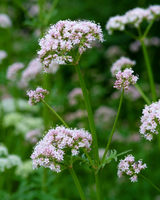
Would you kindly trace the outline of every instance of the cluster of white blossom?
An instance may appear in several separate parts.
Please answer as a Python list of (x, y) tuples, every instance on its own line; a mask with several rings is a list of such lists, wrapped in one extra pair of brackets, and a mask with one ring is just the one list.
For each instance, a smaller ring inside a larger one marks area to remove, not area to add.
[(150, 6), (146, 9), (140, 8), (138, 7), (131, 10), (130, 10), (123, 15), (121, 16), (118, 15), (110, 18), (106, 25), (106, 29), (107, 29), (109, 34), (111, 34), (116, 30), (122, 31), (124, 30), (126, 25), (131, 25), (136, 28), (140, 26), (141, 23), (145, 20), (150, 21), (159, 17), (160, 15), (160, 5), (152, 5), (154, 6)]
[(0, 64), (3, 62), (1, 61), (7, 57), (7, 53), (3, 50), (0, 50)]
[(8, 28), (12, 26), (12, 22), (8, 15), (3, 13), (1, 13), (0, 16), (0, 27), (3, 28)]
[(6, 168), (7, 169), (10, 169), (12, 167), (17, 166), (22, 164), (21, 158), (19, 156), (15, 155), (10, 155), (8, 154), (8, 150), (5, 146), (1, 144), (0, 147), (0, 172), (4, 172)]

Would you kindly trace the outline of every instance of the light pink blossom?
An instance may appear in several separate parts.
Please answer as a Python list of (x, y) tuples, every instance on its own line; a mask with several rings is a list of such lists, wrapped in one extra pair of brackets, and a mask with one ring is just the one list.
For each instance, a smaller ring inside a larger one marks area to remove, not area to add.
[(27, 94), (29, 97), (29, 101), (28, 102), (30, 106), (35, 105), (46, 97), (44, 96), (50, 93), (47, 91), (47, 90), (40, 87), (37, 87), (37, 89), (33, 91), (33, 90), (28, 91)]
[(133, 155), (130, 155), (126, 156), (124, 160), (121, 159), (118, 165), (118, 170), (117, 174), (119, 178), (125, 175), (125, 174), (131, 176), (130, 178), (131, 182), (136, 182), (138, 181), (137, 174), (139, 174), (141, 170), (147, 168), (146, 164), (144, 163), (142, 166), (142, 160), (140, 160), (137, 162), (135, 162), (135, 157)]
[(12, 24), (11, 20), (7, 14), (1, 13), (0, 16), (0, 27), (3, 28), (8, 28), (12, 26)]
[(1, 61), (7, 57), (7, 53), (3, 50), (0, 50), (0, 64), (3, 62)]
[(7, 74), (7, 79), (13, 81), (15, 81), (18, 75), (18, 72), (22, 69), (24, 68), (24, 64), (19, 62), (17, 62), (13, 64), (8, 67)]
[(39, 141), (37, 140), (41, 137), (41, 133), (40, 129), (36, 129), (29, 131), (25, 136), (25, 138), (29, 143), (34, 144), (37, 142)]
[(154, 102), (150, 105), (149, 106), (145, 105), (145, 107), (142, 112), (141, 123), (140, 130), (140, 134), (148, 140), (151, 141), (153, 138), (153, 134), (158, 134), (159, 132), (159, 128), (158, 128), (160, 124), (160, 99), (158, 102)]
[(65, 155), (66, 151), (70, 149), (71, 151), (71, 156), (76, 156), (80, 153), (80, 149), (83, 148), (88, 152), (92, 149), (90, 147), (92, 142), (92, 138), (91, 134), (83, 129), (72, 129), (66, 128), (62, 126), (56, 126), (58, 127), (49, 130), (48, 132), (40, 142), (36, 145), (32, 154), (31, 157), (33, 161), (33, 169), (37, 169), (38, 167), (42, 166), (46, 168), (50, 168), (52, 171), (56, 171), (57, 173), (61, 171), (60, 166), (62, 164), (65, 162)]
[[(35, 80), (37, 78), (42, 75), (43, 72), (43, 68), (41, 63), (36, 60), (38, 59), (32, 59), (29, 63), (26, 69), (22, 72), (21, 77), (21, 81), (20, 79), (19, 86), (20, 88), (24, 88), (28, 86), (31, 80)], [(49, 73), (55, 74), (58, 69), (59, 65), (56, 63), (54, 63), (53, 60), (49, 66), (49, 70), (48, 68), (47, 71)]]
[(39, 60), (45, 65), (45, 68), (48, 67), (53, 59), (56, 63), (64, 65), (65, 64), (71, 64), (75, 62), (77, 62), (70, 52), (77, 47), (78, 49), (79, 57), (86, 49), (91, 48), (91, 43), (96, 40), (103, 42), (103, 36), (101, 28), (99, 24), (98, 25), (93, 22), (89, 21), (74, 21), (66, 20), (62, 21), (62, 20), (55, 24), (50, 27), (46, 35), (41, 39), (40, 38), (39, 44), (41, 48), (38, 52), (39, 56)]
[(123, 90), (127, 90), (129, 89), (129, 85), (131, 84), (135, 84), (137, 82), (138, 78), (137, 76), (132, 75), (133, 72), (135, 72), (131, 69), (126, 68), (124, 71), (119, 70), (116, 74), (116, 77), (117, 79), (113, 87), (118, 89), (123, 88), (125, 89)]

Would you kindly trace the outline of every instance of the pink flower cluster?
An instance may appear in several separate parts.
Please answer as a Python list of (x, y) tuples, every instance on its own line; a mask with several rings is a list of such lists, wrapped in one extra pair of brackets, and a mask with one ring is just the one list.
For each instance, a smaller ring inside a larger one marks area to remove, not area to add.
[(137, 82), (138, 78), (137, 76), (132, 75), (133, 71), (130, 67), (130, 69), (128, 68), (127, 68), (123, 71), (119, 70), (116, 74), (116, 77), (117, 79), (113, 87), (118, 89), (123, 88), (126, 90), (130, 89), (129, 88), (130, 83), (131, 84), (135, 84)]
[[(27, 68), (22, 72), (21, 79), (19, 84), (20, 88), (23, 88), (28, 86), (30, 81), (33, 80), (42, 74), (43, 70), (42, 64), (41, 63), (36, 60), (38, 59), (34, 59), (30, 61)], [(56, 73), (56, 72), (58, 69), (59, 65), (57, 63), (51, 62), (52, 63), (48, 66), (50, 67), (47, 71), (48, 73), (52, 73), (52, 74)]]
[(118, 71), (125, 68), (129, 68), (135, 65), (136, 63), (137, 62), (133, 61), (126, 57), (122, 57), (115, 62), (113, 64), (111, 68), (112, 77), (113, 76), (115, 76)]
[(31, 90), (27, 92), (27, 94), (29, 97), (29, 101), (28, 102), (30, 106), (35, 105), (46, 97), (44, 96), (50, 93), (47, 91), (47, 90), (40, 87), (37, 87), (37, 89), (35, 91)]
[(52, 25), (45, 36), (39, 42), (39, 44), (41, 48), (38, 52), (40, 61), (46, 66), (44, 67), (48, 67), (52, 60), (59, 64), (69, 64), (75, 62), (77, 62), (77, 60), (75, 61), (70, 52), (73, 48), (78, 47), (78, 51), (80, 55), (88, 48), (91, 48), (91, 43), (96, 40), (101, 40), (99, 41), (103, 42), (103, 36), (102, 31), (100, 25), (98, 25), (90, 21), (74, 21), (66, 20), (62, 21), (62, 20), (53, 25)]
[(82, 93), (82, 89), (77, 87), (78, 88), (74, 88), (68, 95), (69, 103), (71, 105), (76, 105), (78, 103), (78, 99), (76, 98), (81, 97), (82, 98), (83, 97)]
[(124, 160), (121, 159), (119, 164), (118, 165), (118, 170), (117, 174), (119, 178), (121, 177), (125, 174), (131, 176), (130, 178), (131, 182), (136, 182), (138, 181), (137, 174), (139, 174), (141, 170), (147, 168), (146, 163), (142, 164), (142, 160), (140, 160), (137, 162), (135, 162), (135, 157), (132, 155), (127, 155)]
[(112, 34), (114, 31), (115, 30), (123, 31), (124, 30), (126, 25), (131, 25), (137, 28), (138, 27), (139, 27), (142, 22), (143, 21), (145, 20), (150, 21), (154, 19), (155, 19), (160, 16), (160, 5), (153, 5), (146, 9), (138, 8), (140, 7), (135, 8), (132, 10), (130, 10), (123, 15), (121, 16), (118, 15), (110, 18), (106, 25), (106, 29), (107, 29), (109, 34)]
[(27, 133), (25, 137), (26, 140), (32, 144), (34, 144), (39, 141), (37, 140), (41, 137), (41, 133), (40, 129), (34, 129), (36, 130), (32, 130)]
[(3, 13), (1, 13), (0, 16), (0, 27), (5, 28), (11, 27), (12, 25), (12, 23), (8, 15), (7, 15)]
[(13, 64), (8, 67), (7, 74), (7, 79), (13, 81), (15, 81), (17, 77), (19, 71), (24, 68), (24, 64), (19, 62), (17, 62)]
[(53, 171), (58, 172), (56, 173), (61, 172), (60, 165), (64, 163), (65, 161), (65, 154), (68, 149), (72, 150), (71, 151), (71, 155), (73, 156), (77, 156), (80, 152), (80, 148), (85, 148), (85, 150), (90, 151), (90, 147), (92, 142), (92, 137), (90, 133), (89, 132), (82, 129), (72, 129), (66, 128), (62, 126), (56, 126), (58, 127), (49, 130), (48, 132), (40, 142), (35, 146), (34, 151), (31, 156), (31, 157), (33, 161), (33, 169), (37, 169), (38, 167), (42, 166), (46, 168), (50, 168)]
[(157, 102), (155, 102), (148, 106), (146, 104), (145, 107), (142, 112), (143, 115), (142, 115), (141, 119), (140, 134), (148, 140), (151, 141), (153, 138), (153, 134), (157, 134), (159, 133), (160, 117), (160, 100)]

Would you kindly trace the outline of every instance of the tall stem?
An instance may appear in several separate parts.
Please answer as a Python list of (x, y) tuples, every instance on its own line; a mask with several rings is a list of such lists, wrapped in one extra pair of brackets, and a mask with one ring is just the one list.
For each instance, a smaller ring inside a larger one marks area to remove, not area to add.
[(101, 163), (105, 162), (104, 161), (108, 150), (112, 139), (112, 137), (114, 133), (114, 132), (117, 122), (119, 116), (122, 103), (124, 93), (124, 89), (123, 88), (121, 95), (118, 109), (115, 121), (110, 135), (109, 140), (108, 142), (103, 156), (102, 159)]
[(69, 167), (69, 170), (75, 183), (81, 198), (81, 200), (86, 200), (86, 198), (80, 183), (74, 170), (72, 166), (70, 169)]
[(53, 112), (64, 125), (68, 128), (69, 128), (69, 127), (65, 122), (58, 114), (58, 113), (53, 110), (44, 100), (41, 101)]
[[(98, 145), (98, 143), (97, 138), (95, 125), (94, 121), (91, 107), (89, 98), (85, 84), (84, 80), (83, 79), (79, 65), (77, 64), (75, 67), (79, 80), (83, 95), (85, 104), (87, 110), (89, 122), (91, 134), (92, 134), (93, 144), (93, 154), (94, 158), (95, 168), (98, 168), (99, 162)], [(98, 173), (96, 174), (95, 172), (95, 177), (97, 193), (97, 200), (101, 200), (103, 199), (102, 194), (102, 185), (100, 181), (100, 174)]]
[(91, 107), (90, 102), (87, 91), (84, 80), (83, 79), (79, 65), (77, 65), (79, 64), (75, 65), (76, 73), (77, 71), (78, 76), (82, 91), (84, 98), (85, 105), (87, 110), (89, 122), (91, 132), (93, 141), (93, 151), (95, 164), (98, 166), (99, 162), (98, 147), (97, 137), (96, 132), (95, 125), (94, 121)]
[(150, 63), (146, 48), (145, 44), (144, 43), (143, 39), (141, 40), (140, 40), (142, 47), (142, 49), (146, 65), (149, 79), (151, 89), (152, 95), (152, 99), (155, 103), (156, 99), (156, 94), (154, 81), (153, 74), (152, 72)]
[(136, 82), (135, 86), (138, 91), (141, 95), (147, 104), (150, 105), (152, 103), (150, 101), (141, 89), (137, 83)]
[(139, 173), (140, 176), (142, 177), (147, 181), (159, 192), (160, 192), (160, 189), (156, 186), (148, 179), (146, 177)]

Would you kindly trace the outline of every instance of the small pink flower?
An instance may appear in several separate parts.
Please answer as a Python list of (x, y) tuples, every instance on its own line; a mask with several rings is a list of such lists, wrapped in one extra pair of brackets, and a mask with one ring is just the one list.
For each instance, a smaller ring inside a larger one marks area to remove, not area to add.
[(44, 91), (44, 89), (40, 87), (36, 87), (38, 88), (34, 91), (31, 90), (27, 92), (27, 94), (29, 97), (29, 101), (28, 102), (30, 106), (35, 105), (46, 97), (44, 96), (50, 93), (45, 89)]
[(62, 20), (51, 26), (46, 35), (38, 42), (41, 48), (38, 52), (39, 56), (39, 61), (45, 65), (44, 69), (48, 67), (52, 60), (59, 64), (73, 64), (71, 63), (76, 62), (78, 61), (73, 59), (76, 59), (72, 57), (71, 50), (77, 47), (79, 55), (81, 55), (86, 49), (91, 48), (91, 43), (96, 40), (103, 42), (103, 37), (102, 30), (99, 24), (98, 25), (93, 22), (89, 21), (74, 21), (66, 20), (62, 21)]
[(135, 157), (133, 155), (129, 155), (127, 156), (126, 156), (124, 160), (121, 159), (119, 164), (118, 165), (118, 170), (117, 174), (119, 178), (123, 176), (125, 174), (131, 176), (130, 178), (131, 182), (136, 182), (138, 181), (137, 174), (139, 174), (141, 170), (147, 168), (146, 164), (143, 164), (142, 166), (142, 160), (140, 160), (137, 162), (135, 162)]
[(117, 79), (114, 85), (114, 88), (121, 89), (119, 88), (124, 88), (124, 90), (128, 90), (129, 89), (129, 85), (131, 84), (135, 84), (137, 82), (138, 78), (137, 76), (132, 75), (133, 71), (134, 70), (130, 69), (127, 68), (123, 71), (119, 70), (116, 74), (116, 77)]
[(158, 126), (160, 125), (160, 99), (158, 102), (154, 102), (150, 105), (149, 106), (145, 105), (145, 107), (142, 112), (141, 123), (140, 130), (140, 134), (148, 140), (151, 141), (153, 138), (153, 134), (158, 134), (159, 132)]
[(62, 126), (61, 127), (57, 126), (58, 127), (49, 130), (48, 132), (40, 142), (36, 145), (32, 154), (31, 157), (33, 161), (33, 168), (35, 169), (41, 166), (46, 167), (44, 168), (49, 168), (53, 171), (56, 171), (57, 173), (61, 171), (60, 166), (64, 161), (65, 163), (65, 155), (66, 151), (70, 149), (71, 151), (71, 156), (76, 156), (80, 153), (80, 149), (83, 148), (88, 152), (92, 149), (90, 148), (92, 141), (92, 137), (90, 133), (89, 132), (82, 129), (72, 129), (66, 128)]

